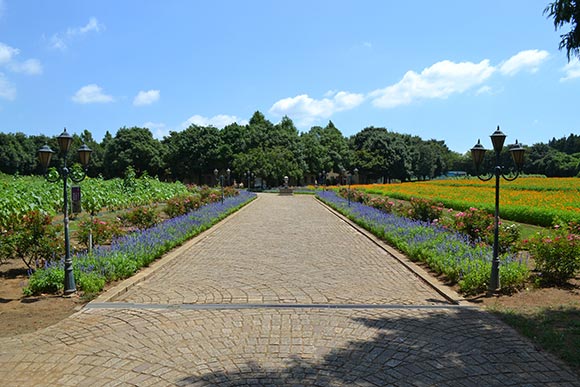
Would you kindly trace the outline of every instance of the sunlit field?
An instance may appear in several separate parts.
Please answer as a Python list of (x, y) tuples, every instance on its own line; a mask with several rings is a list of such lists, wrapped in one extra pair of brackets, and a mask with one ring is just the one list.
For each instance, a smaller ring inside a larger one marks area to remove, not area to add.
[[(501, 180), (500, 185), (500, 216), (505, 219), (543, 226), (551, 226), (555, 220), (567, 221), (574, 220), (580, 220), (580, 178), (550, 178), (522, 177), (512, 182)], [(427, 198), (441, 203), (447, 207), (462, 210), (472, 207), (481, 208), (493, 212), (495, 203), (495, 180), (483, 182), (477, 179), (458, 179), (454, 180), (441, 180), (392, 184), (352, 185), (352, 189), (359, 189), (372, 194), (378, 194), (398, 199), (408, 200), (412, 197)]]

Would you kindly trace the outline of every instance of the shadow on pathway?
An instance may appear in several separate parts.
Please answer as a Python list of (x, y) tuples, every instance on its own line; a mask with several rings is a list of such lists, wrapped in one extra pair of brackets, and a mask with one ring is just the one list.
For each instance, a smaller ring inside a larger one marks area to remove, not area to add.
[(295, 354), (284, 360), (287, 364), (281, 368), (270, 367), (249, 354), (238, 371), (206, 373), (200, 377), (191, 376), (180, 380), (178, 385), (204, 385), (235, 386), (246, 385), (341, 386), (345, 385), (382, 386), (395, 385), (436, 386), (580, 386), (580, 378), (548, 354), (536, 350), (533, 345), (495, 318), (487, 313), (472, 309), (443, 310), (416, 314), (403, 309), (391, 317), (367, 318), (355, 318), (351, 320), (374, 330), (377, 334), (370, 340), (353, 340), (340, 347), (332, 348), (319, 359), (307, 359)]

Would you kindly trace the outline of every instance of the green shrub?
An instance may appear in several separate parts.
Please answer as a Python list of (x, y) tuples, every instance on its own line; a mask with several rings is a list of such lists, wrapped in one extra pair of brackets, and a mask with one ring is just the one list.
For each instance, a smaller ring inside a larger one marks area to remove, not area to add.
[(515, 291), (523, 287), (526, 282), (528, 281), (530, 272), (528, 267), (527, 262), (515, 261), (507, 262), (502, 260), (500, 267), (500, 282), (501, 288), (503, 292), (508, 293)]
[(168, 200), (164, 209), (164, 212), (171, 218), (185, 214), (198, 209), (202, 204), (201, 200), (201, 196), (197, 194), (189, 194), (187, 195), (182, 195), (174, 197)]
[(437, 203), (431, 200), (420, 198), (410, 198), (410, 207), (407, 211), (406, 216), (410, 218), (415, 220), (419, 220), (427, 222), (432, 222), (436, 219), (440, 219), (443, 212), (443, 207), (441, 203)]
[(552, 234), (540, 233), (525, 243), (525, 244), (534, 260), (536, 269), (539, 273), (539, 284), (546, 285), (554, 284), (559, 285), (566, 283), (569, 279), (573, 278), (580, 269), (580, 236), (571, 232), (566, 228), (557, 228)]
[(228, 187), (224, 187), (224, 196), (227, 197), (231, 197), (239, 195), (239, 191), (232, 186), (226, 186)]
[(487, 235), (491, 232), (493, 237), (494, 221), (494, 216), (486, 212), (486, 211), (471, 207), (469, 210), (457, 212), (453, 217), (452, 227), (456, 230), (469, 236), (472, 241), (476, 242), (482, 240), (487, 241)]
[(64, 288), (64, 279), (65, 275), (64, 270), (60, 267), (55, 266), (35, 271), (30, 277), (28, 286), (23, 289), (24, 295), (28, 296), (33, 295), (37, 295), (43, 293), (56, 293), (62, 291)]
[(395, 210), (396, 206), (394, 202), (387, 197), (381, 196), (377, 197), (374, 197), (370, 198), (366, 204), (374, 208), (376, 208), (382, 211), (387, 213), (391, 213)]
[[(439, 221), (442, 225), (467, 235), (473, 243), (482, 242), (493, 246), (494, 241), (494, 235), (495, 227), (494, 216), (482, 209), (471, 207), (463, 211), (458, 212), (453, 216), (443, 218)], [(509, 225), (500, 222), (498, 232), (499, 236), (498, 241), (499, 253), (502, 254), (512, 251), (519, 240), (520, 236), (520, 229), (518, 225), (514, 224)]]
[(103, 245), (111, 242), (112, 238), (120, 236), (124, 234), (120, 227), (121, 225), (118, 220), (107, 222), (94, 217), (95, 218), (84, 220), (79, 222), (77, 233), (77, 238), (80, 243), (88, 247), (89, 247), (89, 237), (92, 232), (92, 239), (93, 245)]
[[(499, 237), (498, 242), (499, 253), (502, 254), (515, 251), (515, 250), (520, 239), (521, 231), (520, 226), (516, 224), (510, 224), (500, 223), (498, 233)], [(493, 242), (493, 232), (488, 237), (488, 241), (491, 245)]]
[(3, 259), (13, 258), (22, 260), (30, 270), (34, 270), (43, 266), (48, 262), (60, 257), (64, 252), (64, 245), (62, 231), (62, 225), (53, 225), (51, 216), (38, 210), (26, 212), (21, 218), (14, 218), (4, 229), (0, 230), (0, 253)]
[(208, 197), (213, 191), (209, 186), (205, 185), (202, 186), (198, 188), (200, 196), (201, 196), (201, 201), (205, 203), (206, 202)]
[(87, 273), (83, 272), (75, 273), (76, 282), (78, 289), (82, 290), (85, 294), (90, 295), (95, 294), (99, 292), (103, 289), (106, 282), (105, 277), (98, 273), (94, 272)]
[(158, 221), (158, 219), (156, 207), (138, 206), (124, 214), (122, 217), (123, 221), (127, 223), (132, 226), (134, 226), (141, 230), (143, 230), (154, 226)]

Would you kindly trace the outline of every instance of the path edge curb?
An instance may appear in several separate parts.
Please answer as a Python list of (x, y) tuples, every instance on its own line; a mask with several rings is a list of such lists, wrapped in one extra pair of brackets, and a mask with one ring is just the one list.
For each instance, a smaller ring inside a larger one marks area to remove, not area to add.
[(133, 275), (107, 290), (91, 301), (82, 309), (88, 309), (87, 305), (112, 302), (121, 295), (126, 292), (139, 283), (147, 279), (157, 271), (177, 258), (184, 252), (195, 247), (199, 243), (236, 216), (244, 211), (259, 199), (261, 195), (257, 195), (255, 199), (252, 200), (237, 211), (231, 214), (206, 230), (179, 246), (166, 253), (148, 266), (143, 268)]
[(411, 260), (405, 255), (394, 248), (381, 239), (332, 208), (321, 200), (316, 197), (316, 201), (330, 212), (362, 234), (380, 248), (399, 262), (419, 278), (450, 302), (456, 305), (465, 306), (474, 306), (458, 293), (446, 286), (421, 267)]

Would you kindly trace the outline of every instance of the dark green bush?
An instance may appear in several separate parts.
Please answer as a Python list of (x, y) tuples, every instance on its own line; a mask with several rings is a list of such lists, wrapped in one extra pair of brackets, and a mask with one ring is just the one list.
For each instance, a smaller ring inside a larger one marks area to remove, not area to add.
[(420, 198), (410, 198), (410, 207), (407, 211), (406, 215), (410, 218), (415, 220), (419, 220), (427, 222), (432, 222), (436, 219), (440, 219), (444, 209), (442, 203), (437, 203), (431, 200)]
[(551, 284), (562, 285), (575, 276), (580, 269), (580, 235), (572, 233), (570, 229), (558, 227), (553, 234), (539, 233), (525, 244), (528, 248), (535, 263), (535, 267), (539, 274), (538, 279), (541, 285), (549, 285)]
[(158, 216), (157, 211), (155, 207), (139, 206), (129, 211), (122, 216), (122, 220), (131, 226), (134, 226), (142, 230), (152, 227), (158, 222)]

